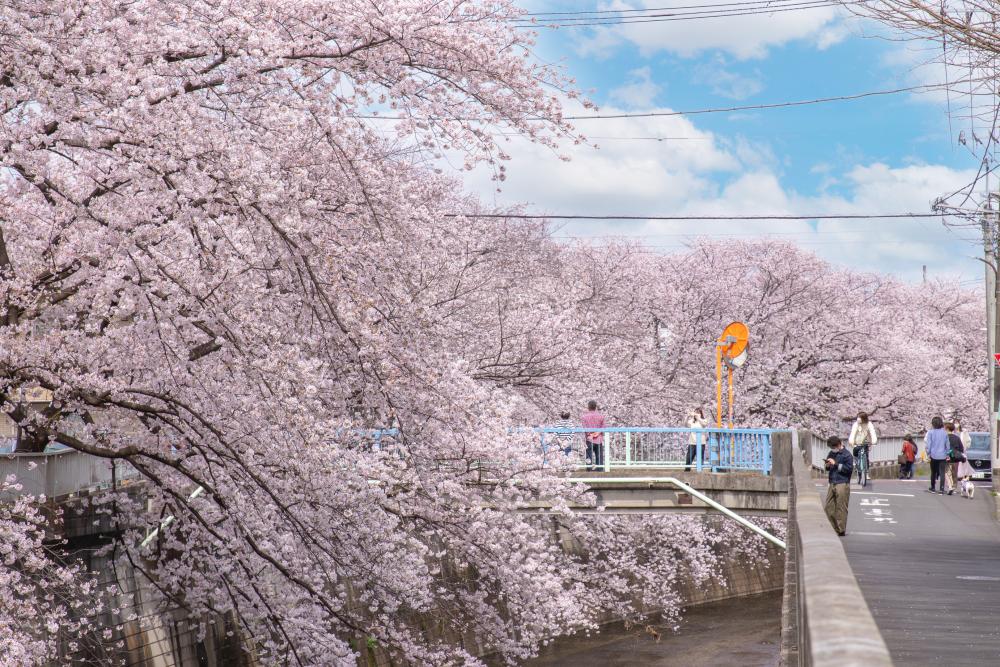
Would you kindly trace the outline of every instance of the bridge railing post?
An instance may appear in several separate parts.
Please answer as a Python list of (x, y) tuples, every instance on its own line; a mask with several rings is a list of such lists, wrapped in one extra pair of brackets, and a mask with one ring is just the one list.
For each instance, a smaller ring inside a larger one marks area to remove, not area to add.
[(602, 445), (604, 455), (603, 458), (603, 469), (605, 472), (609, 472), (611, 468), (610, 456), (611, 452), (610, 441), (610, 434), (605, 432)]
[(698, 472), (702, 472), (703, 466), (703, 458), (702, 454), (703, 450), (703, 433), (699, 430), (696, 434), (696, 469)]
[(631, 432), (627, 432), (623, 435), (625, 436), (625, 441), (624, 445), (625, 447), (624, 462), (625, 467), (630, 467), (632, 462), (631, 449)]

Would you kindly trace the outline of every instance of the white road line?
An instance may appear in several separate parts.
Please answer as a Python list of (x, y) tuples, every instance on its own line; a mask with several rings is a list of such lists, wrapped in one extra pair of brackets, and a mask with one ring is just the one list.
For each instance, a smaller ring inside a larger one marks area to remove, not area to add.
[(870, 495), (883, 496), (906, 497), (915, 497), (914, 494), (887, 493), (868, 492), (858, 491), (851, 491), (851, 495)]
[(876, 536), (882, 536), (895, 537), (895, 533), (891, 532), (876, 532), (856, 531), (852, 531), (848, 534), (853, 535)]

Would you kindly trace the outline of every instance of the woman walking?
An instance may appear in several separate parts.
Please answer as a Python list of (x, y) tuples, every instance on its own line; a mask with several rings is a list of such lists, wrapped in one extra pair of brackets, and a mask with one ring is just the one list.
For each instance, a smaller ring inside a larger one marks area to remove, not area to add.
[(901, 462), (899, 479), (913, 479), (916, 455), (917, 455), (917, 448), (912, 435), (907, 434), (904, 437), (901, 454)]
[(960, 489), (962, 497), (972, 498), (974, 493), (974, 488), (972, 478), (976, 471), (969, 462), (967, 456), (963, 456), (963, 460), (958, 463), (956, 473), (958, 480), (958, 485)]
[(953, 495), (955, 488), (958, 484), (960, 478), (958, 474), (958, 467), (960, 463), (966, 460), (965, 451), (965, 446), (961, 438), (956, 432), (956, 425), (950, 421), (945, 424), (945, 429), (948, 435), (949, 448), (948, 453), (948, 461), (946, 469), (947, 495)]

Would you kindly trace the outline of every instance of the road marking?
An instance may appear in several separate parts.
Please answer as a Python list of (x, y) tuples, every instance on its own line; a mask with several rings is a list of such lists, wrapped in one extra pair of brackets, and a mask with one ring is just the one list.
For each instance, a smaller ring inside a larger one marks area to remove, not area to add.
[(914, 494), (888, 493), (867, 492), (859, 491), (851, 491), (851, 495), (868, 495), (883, 496), (906, 497), (915, 497)]
[(984, 576), (976, 576), (971, 575), (967, 576), (957, 576), (956, 579), (976, 581), (1000, 581), (1000, 577)]
[(848, 534), (854, 535), (875, 536), (880, 536), (895, 537), (895, 533), (891, 532), (880, 532), (858, 531), (852, 531)]

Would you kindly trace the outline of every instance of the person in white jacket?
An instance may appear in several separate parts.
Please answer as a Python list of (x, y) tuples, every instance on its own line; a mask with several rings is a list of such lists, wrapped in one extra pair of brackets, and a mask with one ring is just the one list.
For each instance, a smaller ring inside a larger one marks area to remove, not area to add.
[[(699, 407), (688, 414), (686, 421), (687, 428), (692, 429), (703, 429), (707, 427), (708, 421), (704, 414), (703, 408)], [(698, 439), (696, 433), (691, 432), (689, 436), (689, 443), (686, 456), (685, 465), (685, 471), (689, 471), (691, 465), (697, 460), (697, 443)], [(702, 457), (704, 458), (708, 443), (702, 440)]]
[(866, 461), (870, 466), (870, 447), (878, 442), (876, 430), (867, 413), (863, 412), (859, 412), (857, 419), (853, 425), (848, 441), (849, 444), (852, 448), (852, 455), (856, 450), (853, 448), (863, 447)]

